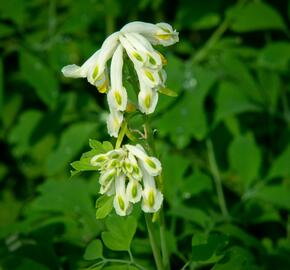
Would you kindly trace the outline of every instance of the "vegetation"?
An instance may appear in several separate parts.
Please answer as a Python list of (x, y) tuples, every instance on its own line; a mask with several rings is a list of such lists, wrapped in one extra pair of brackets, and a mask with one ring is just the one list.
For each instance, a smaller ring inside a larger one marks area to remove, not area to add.
[[(154, 114), (148, 120), (152, 128), (156, 151), (162, 164), (164, 192), (164, 217), (157, 214), (153, 223), (148, 225), (158, 248), (163, 251), (163, 264), (165, 269), (209, 269), (217, 270), (238, 269), (290, 269), (290, 110), (290, 79), (289, 74), (290, 44), (289, 40), (290, 6), (286, 1), (247, 0), (243, 1), (183, 0), (174, 1), (92, 0), (75, 1), (71, 0), (9, 0), (0, 4), (0, 106), (1, 116), (0, 142), (2, 151), (0, 165), (0, 270), (99, 269), (110, 270), (156, 269), (146, 225), (147, 220), (138, 204), (129, 217), (118, 217), (112, 210), (112, 201), (99, 200), (99, 173), (90, 171), (70, 177), (70, 163), (81, 158), (82, 153), (101, 146), (95, 141), (107, 142), (102, 145), (108, 150), (117, 141), (107, 135), (106, 120), (108, 109), (106, 97), (85, 80), (74, 80), (62, 77), (61, 68), (70, 63), (81, 64), (100, 47), (105, 38), (129, 22), (139, 20), (153, 23), (168, 22), (179, 32), (180, 42), (167, 48), (157, 47), (167, 58), (167, 95), (161, 95)], [(130, 123), (130, 129), (142, 131), (142, 117), (136, 115)]]

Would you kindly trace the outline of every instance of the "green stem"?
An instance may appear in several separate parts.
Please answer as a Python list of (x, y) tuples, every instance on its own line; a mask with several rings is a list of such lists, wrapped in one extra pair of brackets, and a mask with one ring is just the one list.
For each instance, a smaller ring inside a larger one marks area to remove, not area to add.
[(154, 231), (153, 224), (151, 219), (151, 215), (145, 213), (145, 217), (146, 223), (147, 228), (150, 242), (153, 253), (154, 259), (156, 264), (157, 270), (164, 270), (164, 269), (160, 253), (159, 247), (158, 247), (156, 239), (154, 235)]
[(195, 55), (193, 59), (194, 64), (195, 63), (198, 63), (202, 61), (207, 55), (212, 48), (213, 48), (216, 43), (222, 36), (227, 29), (229, 24), (228, 20), (224, 20), (211, 36), (206, 43)]
[(160, 231), (161, 249), (162, 255), (164, 268), (168, 270), (170, 270), (170, 261), (169, 259), (167, 246), (166, 239), (166, 227), (165, 225), (164, 212), (162, 207), (159, 213), (160, 221)]
[(104, 265), (108, 263), (118, 263), (122, 264), (133, 265), (137, 268), (141, 270), (146, 270), (146, 268), (145, 268), (139, 264), (134, 261), (135, 260), (131, 260), (115, 259), (107, 258), (103, 258), (102, 261), (96, 263), (88, 267), (88, 269), (95, 268), (97, 266)]
[(179, 270), (184, 270), (188, 267), (186, 266), (190, 266), (188, 265), (192, 262), (191, 261), (187, 261), (189, 262), (186, 262), (182, 268)]
[(126, 133), (127, 127), (127, 122), (125, 121), (123, 121), (120, 132), (119, 133), (116, 143), (115, 148), (116, 149), (120, 148), (121, 145), (124, 137)]
[(216, 160), (213, 145), (211, 139), (207, 139), (206, 142), (209, 159), (209, 163), (210, 167), (212, 173), (216, 188), (217, 192), (219, 205), (223, 216), (227, 221), (229, 218), (229, 216), (225, 200), (223, 191), (222, 184), (219, 171)]
[[(161, 248), (162, 256), (162, 260), (164, 267), (166, 270), (170, 270), (170, 262), (169, 258), (168, 253), (166, 238), (166, 229), (164, 217), (164, 212), (162, 207), (159, 212), (160, 236)], [(150, 126), (149, 118), (146, 114), (144, 117), (146, 133), (147, 133), (147, 140), (148, 146), (150, 149), (153, 155), (156, 156), (156, 150), (153, 136), (151, 127)], [(163, 191), (163, 181), (162, 174), (157, 177), (158, 187), (161, 191), (162, 193)]]

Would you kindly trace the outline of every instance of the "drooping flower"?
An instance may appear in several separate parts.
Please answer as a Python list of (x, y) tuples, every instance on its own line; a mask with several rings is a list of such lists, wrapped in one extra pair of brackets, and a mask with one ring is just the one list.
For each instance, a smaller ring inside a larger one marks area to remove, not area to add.
[(124, 111), (126, 109), (127, 103), (127, 94), (126, 90), (123, 86), (122, 74), (123, 64), (123, 49), (122, 45), (119, 45), (114, 54), (112, 58), (111, 65), (111, 71), (110, 69), (111, 75), (111, 85), (110, 89), (108, 93), (108, 99), (109, 107), (116, 110), (120, 111)]
[(140, 201), (142, 196), (142, 187), (140, 183), (136, 180), (132, 179), (130, 179), (126, 189), (126, 195), (129, 201), (133, 203), (136, 203)]
[(143, 147), (139, 144), (138, 144), (135, 146), (127, 144), (125, 146), (129, 151), (130, 152), (139, 159), (139, 160), (148, 174), (152, 176), (156, 176), (160, 174), (162, 169), (160, 161), (156, 158), (151, 156), (148, 156)]
[[(142, 199), (142, 209), (146, 212), (154, 212), (158, 211), (162, 204), (163, 196), (161, 192), (156, 187), (154, 176), (161, 174), (161, 166), (160, 162), (157, 158), (148, 156), (144, 148), (140, 145), (135, 146), (127, 145), (121, 148), (112, 150), (106, 153), (99, 154), (92, 157), (90, 162), (92, 166), (96, 166), (100, 173), (99, 182), (101, 187), (99, 193), (114, 197), (113, 205), (117, 214), (122, 216), (127, 215), (132, 211), (132, 204), (138, 203)], [(156, 167), (152, 171), (152, 166)]]
[(107, 118), (107, 126), (108, 132), (111, 137), (118, 137), (119, 130), (121, 126), (123, 119), (123, 113), (117, 110), (113, 109), (110, 112), (109, 116)]
[(116, 213), (121, 216), (124, 216), (130, 213), (131, 209), (131, 205), (128, 199), (128, 197), (126, 193), (125, 180), (125, 176), (124, 174), (120, 174), (120, 175), (116, 177), (115, 184), (115, 188), (116, 192), (113, 203)]
[[(93, 54), (81, 67), (75, 64), (66, 66), (62, 69), (64, 76), (75, 78), (86, 78), (90, 83), (98, 88), (99, 92), (108, 94), (107, 98), (109, 106), (110, 112), (107, 119), (107, 126), (110, 136), (117, 137), (123, 120), (123, 113), (126, 109), (127, 105), (127, 92), (124, 87), (123, 78), (123, 59), (125, 51), (134, 66), (139, 82), (140, 91), (138, 95), (138, 104), (141, 112), (147, 114), (153, 113), (157, 105), (158, 99), (158, 89), (165, 86), (166, 74), (163, 67), (166, 63), (165, 57), (156, 50), (152, 45), (159, 45), (168, 46), (178, 42), (178, 34), (168, 23), (160, 23), (154, 24), (137, 21), (126, 24), (121, 30), (110, 35), (103, 43), (100, 49)], [(107, 63), (111, 59), (110, 71)]]
[(141, 34), (146, 38), (154, 45), (158, 45), (169, 46), (179, 41), (178, 34), (169, 24), (165, 23), (160, 23), (154, 24), (137, 21), (129, 23), (123, 27), (120, 31), (125, 33), (128, 32), (133, 32)]
[(158, 99), (158, 92), (155, 90), (150, 88), (143, 84), (140, 84), (140, 91), (138, 95), (138, 99), (139, 107), (140, 111), (146, 114), (150, 114), (153, 113), (157, 105)]
[(152, 212), (157, 212), (160, 208), (162, 204), (163, 200), (163, 196), (162, 194), (156, 187), (155, 181), (153, 176), (152, 176), (147, 173), (145, 173), (143, 179), (144, 184), (144, 188), (142, 194), (142, 199), (143, 197), (142, 204), (142, 210), (145, 212), (154, 213)]

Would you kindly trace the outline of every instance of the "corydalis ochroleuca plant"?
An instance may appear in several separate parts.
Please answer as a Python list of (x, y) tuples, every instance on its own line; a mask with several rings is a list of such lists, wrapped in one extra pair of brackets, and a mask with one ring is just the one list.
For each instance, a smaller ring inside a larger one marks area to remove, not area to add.
[[(72, 65), (65, 66), (62, 70), (64, 76), (75, 78), (86, 78), (92, 85), (96, 86), (101, 93), (107, 93), (107, 97), (110, 113), (107, 118), (107, 126), (110, 136), (118, 137), (119, 131), (124, 118), (123, 114), (126, 109), (128, 100), (127, 93), (123, 83), (123, 61), (125, 52), (133, 63), (138, 79), (139, 87), (138, 102), (139, 108), (142, 113), (149, 114), (153, 113), (158, 101), (158, 89), (165, 87), (166, 73), (163, 68), (166, 61), (165, 57), (160, 53), (154, 49), (152, 45), (170, 46), (178, 41), (178, 34), (168, 23), (161, 23), (153, 24), (136, 21), (127, 24), (120, 30), (110, 35), (103, 43), (100, 49), (93, 54), (82, 66)], [(110, 69), (107, 63), (111, 58)]]
[[(128, 98), (127, 92), (124, 86), (123, 70), (125, 54), (127, 54), (127, 61), (131, 61), (135, 70), (136, 81), (130, 83), (134, 89), (140, 88), (137, 92), (138, 103), (141, 113), (149, 114), (153, 113), (158, 101), (158, 91), (165, 87), (166, 74), (163, 68), (166, 62), (166, 58), (153, 48), (153, 45), (170, 46), (178, 41), (178, 33), (167, 23), (154, 24), (139, 22), (133, 22), (124, 26), (121, 30), (110, 35), (103, 43), (100, 49), (91, 56), (82, 66), (72, 65), (65, 66), (62, 71), (65, 76), (75, 78), (86, 77), (89, 82), (98, 88), (99, 92), (106, 93), (110, 112), (107, 119), (108, 134), (117, 138), (115, 149), (93, 152), (89, 159), (84, 158), (85, 163), (80, 171), (93, 167), (101, 173), (99, 178), (101, 198), (110, 198), (117, 214), (123, 216), (130, 214), (133, 204), (140, 202), (142, 210), (147, 213), (155, 213), (160, 209), (163, 201), (163, 195), (160, 189), (161, 184), (157, 185), (156, 177), (161, 178), (161, 162), (155, 157), (148, 155), (143, 147), (139, 143), (135, 146), (128, 144), (122, 146), (122, 141), (124, 136), (128, 130), (125, 112), (127, 108)], [(146, 128), (143, 138), (145, 138), (148, 131)], [(107, 66), (110, 59), (110, 67)]]
[(148, 156), (144, 149), (141, 145), (134, 146), (127, 144), (121, 148), (112, 150), (104, 154), (99, 154), (92, 157), (90, 161), (92, 166), (96, 166), (100, 173), (99, 183), (101, 184), (100, 193), (110, 196), (114, 196), (114, 207), (117, 214), (123, 216), (130, 214), (133, 204), (138, 203), (141, 199), (142, 201), (141, 207), (144, 212), (151, 213), (158, 211), (160, 209), (163, 199), (163, 195), (157, 188), (155, 183), (154, 176), (160, 175), (161, 171), (161, 163), (157, 158)]

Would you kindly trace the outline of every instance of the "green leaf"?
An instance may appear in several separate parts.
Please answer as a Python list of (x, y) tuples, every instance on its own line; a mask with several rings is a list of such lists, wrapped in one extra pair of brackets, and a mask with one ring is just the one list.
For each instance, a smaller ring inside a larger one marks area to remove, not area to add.
[(97, 171), (98, 169), (94, 166), (91, 165), (90, 161), (92, 157), (96, 155), (101, 153), (105, 153), (113, 149), (113, 147), (111, 143), (106, 141), (102, 143), (96, 140), (90, 139), (89, 140), (89, 144), (92, 149), (91, 151), (86, 152), (82, 155), (80, 160), (78, 161), (72, 162), (70, 165), (77, 171), (71, 171), (71, 175), (73, 176), (83, 171)]
[(231, 224), (223, 224), (217, 228), (218, 231), (229, 236), (234, 239), (238, 240), (246, 246), (257, 247), (259, 247), (260, 244), (258, 240), (252, 235), (248, 233), (241, 228), (235, 225)]
[(168, 88), (159, 88), (158, 91), (162, 94), (172, 97), (177, 97), (178, 95), (176, 92)]
[(250, 251), (246, 249), (244, 249), (240, 247), (235, 247), (235, 246), (230, 248), (226, 254), (227, 259), (222, 260), (215, 265), (212, 269), (213, 270), (234, 270), (232, 269), (239, 270), (246, 270), (244, 269), (251, 270), (256, 270), (260, 269), (255, 266), (253, 262), (254, 262), (254, 258)]
[(27, 110), (29, 111), (24, 111), (20, 117), (17, 124), (13, 127), (9, 136), (9, 139), (10, 143), (14, 144), (13, 149), (14, 154), (17, 156), (21, 156), (31, 151), (31, 148), (34, 142), (31, 141), (32, 134), (35, 129), (39, 123), (43, 115), (41, 111), (33, 110)]
[(237, 5), (229, 10), (228, 9), (227, 16), (230, 21), (231, 21), (230, 26), (231, 30), (238, 32), (244, 32), (264, 30), (285, 30), (286, 26), (283, 19), (277, 11), (270, 5), (263, 2), (253, 1), (243, 6), (241, 5)]
[(216, 123), (230, 116), (246, 112), (255, 112), (260, 110), (260, 107), (258, 106), (249, 99), (238, 84), (231, 82), (224, 81), (220, 83), (216, 100), (216, 106), (215, 119)]
[(236, 53), (229, 50), (223, 50), (221, 56), (219, 65), (219, 69), (223, 71), (225, 78), (221, 83), (226, 82), (231, 83), (237, 87), (233, 88), (238, 92), (244, 96), (255, 105), (264, 102), (263, 96), (256, 81), (253, 76), (249, 67), (248, 63), (241, 57)]
[(26, 3), (25, 1), (17, 0), (11, 0), (11, 1), (4, 3), (3, 2), (1, 6), (0, 4), (0, 9), (1, 17), (7, 19), (11, 20), (20, 26), (23, 26), (23, 24), (27, 15), (26, 12)]
[[(5, 102), (3, 105), (3, 110), (1, 116), (1, 118), (3, 126), (3, 131), (8, 130), (12, 125), (13, 124), (15, 125), (17, 115), (21, 108), (23, 100), (22, 96), (18, 94), (15, 94), (10, 97), (9, 98), (5, 96)], [(25, 113), (25, 111), (22, 112)]]
[(105, 141), (102, 143), (98, 141), (93, 139), (89, 139), (89, 144), (92, 149), (96, 149), (97, 150), (101, 153), (105, 153), (114, 149), (113, 145), (110, 142), (106, 141)]
[(228, 156), (230, 165), (233, 170), (237, 172), (240, 180), (243, 184), (244, 188), (248, 188), (254, 180), (258, 177), (261, 164), (261, 154), (260, 150), (256, 144), (252, 135), (248, 134), (250, 135), (241, 136), (234, 138), (230, 145), (228, 149)]
[(274, 70), (285, 71), (289, 70), (288, 69), (290, 58), (290, 43), (288, 42), (278, 41), (280, 42), (273, 42), (269, 43), (261, 50), (260, 51), (257, 58), (257, 63), (259, 66)]
[(20, 61), (21, 73), (23, 77), (35, 90), (39, 98), (50, 108), (55, 108), (56, 104), (57, 104), (59, 91), (59, 86), (57, 78), (49, 67), (43, 63), (40, 59), (33, 55), (25, 51), (21, 51), (20, 57)]
[(92, 123), (87, 123), (77, 123), (70, 126), (65, 130), (61, 136), (60, 141), (55, 151), (51, 152), (48, 157), (46, 167), (48, 175), (52, 175), (69, 165), (70, 161), (75, 157), (87, 142), (89, 137), (94, 129), (96, 128), (96, 124)]
[(165, 182), (164, 189), (164, 193), (170, 205), (174, 205), (179, 203), (180, 199), (181, 199), (178, 193), (182, 185), (183, 176), (185, 172), (189, 165), (189, 160), (180, 155), (170, 153), (166, 153), (163, 159), (162, 160), (164, 175)]
[(206, 235), (205, 233), (197, 233), (193, 235), (192, 242), (192, 260), (195, 261), (206, 263), (212, 263), (216, 262), (222, 258), (223, 256), (224, 255), (220, 251), (227, 245), (228, 241), (227, 237), (225, 235), (215, 234)]
[(187, 198), (191, 196), (195, 196), (203, 192), (212, 190), (212, 182), (211, 178), (207, 175), (201, 172), (197, 171), (188, 177), (182, 182), (181, 186), (181, 190), (184, 198)]
[(135, 218), (136, 217), (131, 216), (127, 217), (111, 216), (107, 218), (106, 222), (107, 232), (103, 232), (101, 236), (104, 243), (109, 249), (116, 251), (126, 251), (130, 249), (131, 242), (136, 231), (137, 226), (137, 222)]
[(270, 171), (267, 178), (269, 179), (277, 177), (290, 177), (290, 168), (289, 164), (290, 156), (290, 145), (288, 145), (288, 146), (273, 163), (270, 169)]
[(170, 210), (170, 213), (174, 216), (179, 217), (186, 220), (193, 222), (193, 223), (198, 225), (203, 228), (209, 228), (211, 225), (212, 221), (210, 217), (206, 212), (201, 209), (187, 206), (180, 204), (175, 206)]
[(96, 203), (97, 212), (96, 210), (96, 219), (102, 219), (106, 217), (112, 210), (113, 208), (113, 204), (114, 196), (101, 195), (97, 200)]
[[(179, 103), (171, 108), (157, 120), (157, 125), (160, 130), (161, 135), (165, 136), (166, 134), (170, 134), (172, 141), (176, 144), (178, 148), (185, 148), (189, 143), (191, 138), (193, 137), (198, 140), (202, 140), (207, 134), (207, 122), (204, 104), (205, 99), (210, 89), (214, 84), (216, 80), (216, 75), (207, 69), (197, 67), (193, 67), (190, 71), (188, 77), (184, 83), (186, 90), (182, 98), (177, 102)], [(174, 119), (174, 125), (172, 125), (172, 119)]]
[[(167, 56), (166, 54), (167, 61), (168, 63), (166, 67), (167, 77), (166, 84), (166, 88), (170, 89), (176, 93), (178, 95), (180, 95), (184, 81), (184, 71), (185, 67), (184, 63), (181, 59), (177, 57), (172, 54), (168, 54)], [(158, 112), (165, 110), (167, 110), (168, 106), (170, 106), (172, 102), (176, 101), (175, 100), (168, 96), (164, 95), (160, 95), (159, 97), (158, 104), (155, 111)]]
[(270, 203), (278, 207), (290, 210), (290, 191), (289, 187), (282, 185), (272, 185), (270, 186), (265, 186), (257, 190), (253, 193), (251, 197)]
[(281, 92), (281, 80), (277, 72), (263, 69), (259, 69), (261, 70), (258, 70), (258, 75), (261, 86), (261, 90), (263, 91), (268, 109), (268, 111), (273, 115), (276, 111), (277, 106), (279, 97)]
[(27, 227), (26, 231), (31, 231), (41, 226), (44, 226), (51, 223), (54, 224), (63, 224), (64, 228), (63, 236), (67, 241), (81, 244), (87, 243), (88, 239), (92, 239), (100, 232), (99, 224), (95, 218), (95, 210), (91, 198), (91, 192), (89, 183), (85, 179), (79, 178), (75, 178), (70, 181), (61, 179), (55, 180), (51, 179), (46, 181), (38, 187), (38, 191), (39, 195), (25, 207), (24, 216), (26, 217)]
[(83, 256), (85, 260), (95, 260), (101, 258), (103, 258), (103, 247), (102, 242), (98, 239), (96, 240), (92, 240), (94, 241), (90, 242), (85, 251), (85, 252), (84, 256)]
[(180, 25), (178, 28), (194, 29), (204, 30), (202, 29), (207, 29), (217, 26), (220, 21), (220, 14), (218, 14), (219, 2), (215, 1), (207, 0), (200, 2), (188, 0), (184, 0), (180, 2), (180, 6), (177, 10), (177, 24)]
[(94, 166), (90, 165), (90, 159), (81, 159), (83, 160), (72, 162), (70, 165), (77, 171), (72, 171), (72, 173), (84, 171), (97, 171), (98, 169)]

